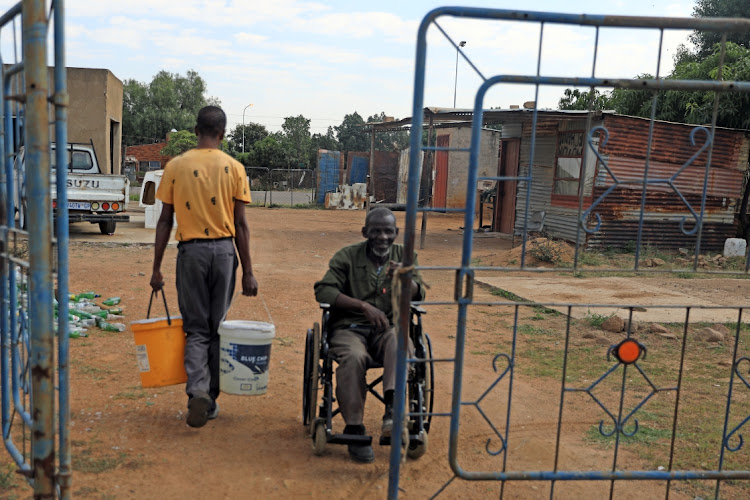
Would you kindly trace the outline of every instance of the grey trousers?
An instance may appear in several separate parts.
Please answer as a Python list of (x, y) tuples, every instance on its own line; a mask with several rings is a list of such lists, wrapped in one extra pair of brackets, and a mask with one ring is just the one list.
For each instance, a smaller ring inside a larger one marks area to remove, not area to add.
[[(395, 390), (396, 362), (398, 343), (396, 328), (391, 327), (380, 333), (372, 333), (359, 329), (337, 329), (332, 333), (329, 343), (329, 351), (338, 365), (336, 372), (336, 394), (342, 415), (347, 425), (362, 425), (364, 409), (367, 392), (366, 369), (379, 366), (383, 366), (383, 391)], [(409, 340), (408, 348), (409, 356), (413, 354), (413, 343)]]
[(236, 271), (238, 263), (232, 238), (211, 240), (195, 240), (179, 243), (176, 270), (176, 281), (179, 305), (186, 337), (184, 361), (187, 377), (186, 392), (190, 398), (198, 391), (207, 393), (215, 400), (219, 394), (220, 358), (220, 340), (218, 328), (229, 307), (235, 285)]

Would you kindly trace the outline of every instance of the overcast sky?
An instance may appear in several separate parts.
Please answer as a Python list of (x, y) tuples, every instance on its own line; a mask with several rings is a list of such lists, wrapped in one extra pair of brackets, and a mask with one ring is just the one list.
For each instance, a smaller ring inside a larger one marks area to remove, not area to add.
[[(429, 10), (443, 4), (572, 13), (689, 17), (695, 0), (580, 0), (472, 1), (382, 0), (378, 2), (279, 0), (179, 0), (68, 0), (67, 5), (67, 66), (110, 69), (122, 81), (131, 78), (147, 84), (160, 69), (181, 74), (192, 68), (207, 81), (208, 95), (219, 99), (228, 116), (230, 129), (242, 121), (246, 106), (244, 121), (261, 123), (277, 131), (284, 117), (301, 114), (312, 120), (311, 132), (324, 133), (329, 125), (339, 125), (345, 114), (356, 111), (365, 118), (382, 111), (399, 119), (411, 114), (417, 27)], [(467, 41), (463, 50), (485, 77), (500, 74), (535, 74), (540, 34), (539, 24), (445, 19), (438, 22), (455, 41)], [(435, 27), (429, 31), (425, 106), (452, 107), (456, 87), (456, 107), (471, 107), (481, 79), (464, 60), (459, 60), (456, 80), (456, 51)], [(609, 28), (600, 32), (596, 76), (632, 78), (638, 74), (656, 72), (659, 33)], [(591, 76), (594, 48), (594, 28), (547, 25), (544, 30), (540, 73), (546, 76)], [(534, 86), (497, 86), (488, 95), (485, 107), (506, 107), (534, 99)], [(686, 41), (688, 32), (665, 33), (661, 75), (670, 72), (675, 48)], [(555, 107), (563, 88), (543, 88), (539, 96), (540, 107)], [(2, 30), (3, 62), (12, 61), (12, 30)], [(3, 12), (15, 1), (0, 0)]]

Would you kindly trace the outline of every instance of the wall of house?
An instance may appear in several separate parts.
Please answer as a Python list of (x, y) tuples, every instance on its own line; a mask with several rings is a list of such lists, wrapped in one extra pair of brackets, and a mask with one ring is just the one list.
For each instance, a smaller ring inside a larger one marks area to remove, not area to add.
[[(530, 221), (535, 212), (545, 211), (544, 231), (549, 235), (598, 248), (621, 247), (636, 240), (641, 217), (642, 184), (623, 185), (622, 181), (637, 181), (643, 178), (649, 132), (649, 120), (605, 113), (601, 121), (594, 121), (592, 127), (603, 125), (608, 131), (607, 143), (598, 147), (609, 171), (598, 163), (592, 198), (583, 202), (584, 211), (594, 202), (596, 206), (587, 222), (587, 227), (594, 229), (597, 215), (601, 218), (601, 225), (596, 232), (590, 234), (580, 229), (578, 199), (563, 203), (553, 200), (554, 170), (557, 146), (557, 136), (560, 131), (585, 129), (585, 121), (577, 117), (539, 116), (532, 162), (531, 138), (532, 130), (530, 117), (522, 126), (519, 176), (531, 175), (531, 183), (518, 182), (515, 231), (522, 234), (527, 215)], [(685, 226), (688, 231), (694, 226), (690, 208), (699, 214), (708, 157), (706, 151), (691, 160), (704, 142), (705, 135), (701, 131), (695, 134), (697, 145), (692, 145), (690, 135), (696, 126), (657, 122), (654, 132), (649, 163), (649, 179), (672, 179), (674, 188), (665, 182), (648, 186), (643, 219), (643, 244), (657, 245), (663, 248), (695, 246), (697, 235), (685, 234), (680, 227), (681, 221), (687, 216)], [(722, 248), (726, 238), (734, 236), (735, 207), (742, 193), (750, 148), (750, 141), (742, 131), (717, 129), (708, 178), (701, 247), (707, 250)], [(620, 181), (619, 186), (609, 193), (605, 193), (614, 183), (612, 174)], [(675, 193), (676, 188), (685, 199)]]
[(139, 164), (143, 161), (156, 161), (160, 163), (162, 168), (163, 168), (171, 157), (161, 155), (161, 151), (167, 144), (163, 142), (162, 143), (158, 143), (133, 146), (128, 146), (126, 149), (125, 155), (135, 157)]
[(117, 124), (122, 124), (123, 84), (107, 69), (67, 68), (67, 83), (70, 104), (68, 110), (68, 140), (72, 142), (93, 143), (101, 169), (105, 173), (121, 173), (121, 129)]
[[(98, 162), (103, 173), (120, 173), (122, 152), (121, 133), (122, 114), (123, 100), (123, 84), (108, 69), (77, 68), (67, 67), (67, 91), (69, 99), (67, 132), (69, 141), (89, 144), (93, 142)], [(54, 68), (48, 68), (49, 92), (54, 92)], [(50, 104), (50, 138), (54, 141), (54, 109)], [(11, 83), (12, 90), (16, 93), (23, 74), (13, 76)]]
[[(446, 196), (446, 208), (463, 208), (466, 203), (469, 161), (469, 152), (450, 151), (448, 155), (448, 174)], [(499, 131), (482, 128), (480, 142), (480, 153), (478, 169), (478, 177), (497, 175), (498, 157), (501, 135)], [(472, 127), (458, 127), (456, 128), (440, 129), (436, 131), (437, 135), (449, 134), (450, 138), (449, 148), (471, 148)]]
[[(543, 230), (551, 236), (571, 241), (585, 241), (585, 234), (578, 234), (578, 207), (556, 206), (552, 205), (552, 198), (558, 129), (573, 130), (585, 128), (585, 121), (579, 118), (561, 121), (560, 118), (547, 118), (540, 116), (538, 120), (533, 155), (533, 163), (531, 163), (532, 151), (531, 145), (532, 125), (530, 116), (525, 120), (521, 128), (521, 146), (519, 164), (519, 177), (527, 177), (531, 171), (531, 181), (530, 185), (525, 181), (519, 181), (517, 190), (518, 194), (516, 206), (515, 232), (520, 235), (536, 212), (545, 212)], [(526, 208), (527, 198), (529, 202), (528, 212)]]
[[(679, 226), (685, 218), (684, 227), (689, 233), (695, 226), (696, 217), (691, 213), (700, 214), (703, 205), (704, 221), (701, 239), (701, 250), (722, 250), (726, 238), (736, 236), (735, 209), (742, 196), (750, 144), (745, 132), (731, 129), (716, 129), (713, 145), (699, 154), (700, 148), (707, 142), (708, 134), (692, 125), (658, 122), (652, 138), (649, 171), (649, 179), (672, 179), (672, 185), (665, 183), (651, 184), (647, 191), (641, 243), (673, 248), (697, 246), (697, 234), (686, 234)], [(649, 121), (641, 118), (614, 115), (605, 117), (604, 122), (611, 138), (601, 150), (613, 175), (621, 181), (643, 178), (649, 132)], [(589, 247), (621, 246), (637, 238), (641, 210), (642, 190), (641, 185), (630, 189), (616, 189), (602, 199), (596, 209), (603, 221), (600, 231), (589, 236)], [(603, 195), (604, 191), (614, 184), (611, 174), (601, 172), (595, 185), (595, 198)], [(706, 169), (709, 148), (711, 152), (711, 169)], [(706, 188), (705, 205), (702, 199), (704, 184)]]

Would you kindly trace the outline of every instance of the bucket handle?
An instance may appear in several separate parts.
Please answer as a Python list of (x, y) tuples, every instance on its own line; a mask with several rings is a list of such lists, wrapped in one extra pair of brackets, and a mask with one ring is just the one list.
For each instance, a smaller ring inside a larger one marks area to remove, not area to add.
[(158, 289), (160, 290), (152, 290), (147, 313), (147, 320), (150, 316), (150, 313), (154, 296), (157, 296), (159, 291), (163, 292), (162, 293), (167, 319), (168, 325), (171, 326), (171, 320), (167, 306), (166, 297), (164, 293), (163, 288)]

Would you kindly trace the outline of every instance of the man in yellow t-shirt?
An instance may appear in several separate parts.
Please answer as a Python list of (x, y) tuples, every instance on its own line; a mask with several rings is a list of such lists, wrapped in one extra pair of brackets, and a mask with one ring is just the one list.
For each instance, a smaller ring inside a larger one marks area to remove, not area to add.
[(234, 290), (238, 263), (235, 245), (242, 265), (242, 295), (257, 296), (258, 284), (253, 274), (249, 246), (249, 229), (245, 214), (245, 203), (251, 201), (249, 187), (243, 166), (220, 149), (226, 126), (226, 115), (220, 108), (208, 105), (199, 111), (195, 132), (198, 138), (198, 146), (174, 158), (167, 164), (156, 196), (164, 203), (156, 229), (155, 252), (151, 285), (155, 291), (164, 287), (161, 264), (173, 225), (173, 215), (177, 220), (176, 238), (179, 242), (176, 270), (176, 281), (179, 305), (186, 337), (184, 361), (187, 374), (188, 415), (186, 424), (198, 428), (218, 415), (220, 342), (218, 328), (229, 307)]

